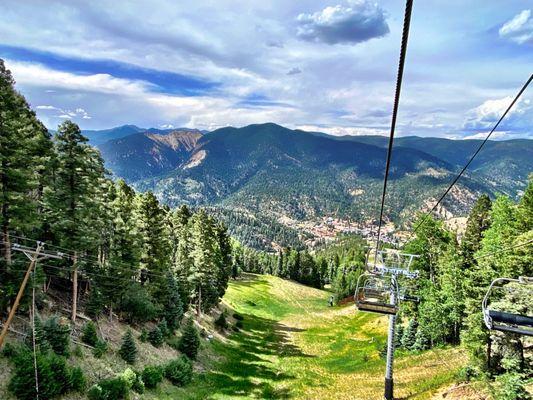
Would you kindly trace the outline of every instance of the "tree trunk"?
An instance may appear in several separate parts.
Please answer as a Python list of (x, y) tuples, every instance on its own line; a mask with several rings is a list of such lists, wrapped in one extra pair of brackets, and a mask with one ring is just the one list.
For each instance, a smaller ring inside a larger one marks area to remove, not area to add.
[(72, 298), (72, 322), (76, 321), (77, 306), (78, 288), (78, 284), (77, 257), (77, 253), (75, 253), (73, 260), (73, 277)]

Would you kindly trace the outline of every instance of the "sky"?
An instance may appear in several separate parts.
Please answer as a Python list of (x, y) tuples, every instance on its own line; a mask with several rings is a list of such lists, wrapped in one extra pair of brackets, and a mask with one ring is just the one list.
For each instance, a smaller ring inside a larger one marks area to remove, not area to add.
[[(14, 75), (19, 90), (48, 127), (53, 129), (65, 119), (71, 119), (85, 129), (102, 129), (127, 124), (160, 128), (183, 127), (211, 130), (226, 126), (243, 126), (253, 123), (273, 122), (289, 127), (341, 135), (389, 134), (405, 2), (398, 0), (368, 1), (364, 0), (300, 1), (204, 0), (87, 1), (75, 0), (3, 0), (0, 15), (0, 56)], [(398, 134), (455, 138), (477, 138), (486, 135), (533, 71), (533, 0), (484, 0), (458, 1), (415, 0), (398, 119)], [(492, 138), (533, 138), (533, 88), (532, 84)]]

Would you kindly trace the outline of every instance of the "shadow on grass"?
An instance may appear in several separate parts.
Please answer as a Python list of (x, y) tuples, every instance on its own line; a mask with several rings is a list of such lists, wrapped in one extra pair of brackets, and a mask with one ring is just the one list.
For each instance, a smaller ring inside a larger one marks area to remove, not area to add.
[(278, 360), (284, 357), (297, 357), (306, 358), (315, 356), (306, 354), (290, 340), (290, 332), (303, 331), (300, 329), (288, 327), (274, 320), (243, 313), (243, 329), (232, 334), (228, 343), (214, 342), (213, 344), (215, 351), (224, 358), (215, 364), (209, 372), (204, 373), (202, 378), (210, 387), (211, 398), (220, 395), (235, 397), (241, 397), (269, 399), (286, 399), (291, 397), (289, 382), (297, 377), (280, 370)]

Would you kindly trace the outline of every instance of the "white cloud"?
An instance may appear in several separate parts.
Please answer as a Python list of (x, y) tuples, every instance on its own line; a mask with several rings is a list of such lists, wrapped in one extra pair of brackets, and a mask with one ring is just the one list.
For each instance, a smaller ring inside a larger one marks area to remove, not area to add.
[(533, 18), (531, 18), (531, 10), (525, 9), (504, 24), (499, 30), (500, 37), (508, 39), (519, 44), (524, 44), (526, 43), (533, 44)]
[[(470, 110), (462, 127), (468, 130), (491, 129), (501, 117), (513, 100), (513, 96), (507, 96), (503, 98), (487, 100), (480, 105)], [(502, 121), (498, 129), (513, 131), (530, 130), (533, 125), (533, 105), (530, 98), (520, 98)]]
[[(491, 131), (486, 131), (488, 132), (480, 132), (472, 135), (468, 135), (462, 138), (463, 139), (485, 139), (490, 132)], [(499, 131), (495, 131), (491, 136), (490, 139), (493, 140), (500, 139), (504, 139), (508, 138), (509, 134), (508, 132)]]
[(302, 13), (297, 18), (298, 27), (297, 30), (297, 36), (304, 40), (323, 42), (330, 44), (345, 43), (358, 43), (366, 41), (370, 39), (383, 36), (389, 33), (389, 28), (383, 11), (376, 3), (372, 3), (366, 0), (352, 0), (348, 6), (337, 5), (327, 7), (320, 11), (310, 14)]
[(27, 85), (58, 89), (78, 90), (114, 94), (121, 93), (130, 95), (143, 93), (150, 85), (146, 82), (129, 80), (116, 78), (108, 74), (78, 75), (73, 73), (60, 71), (48, 68), (40, 64), (15, 61), (11, 60), (5, 60), (7, 64), (12, 71), (18, 83)]
[(50, 105), (40, 105), (35, 107), (37, 108), (35, 109), (44, 110), (58, 110), (58, 108)]
[(388, 135), (388, 131), (384, 129), (364, 127), (354, 127), (332, 126), (301, 125), (295, 127), (304, 131), (315, 132), (320, 132), (329, 134), (335, 136), (354, 136), (375, 135), (386, 136)]

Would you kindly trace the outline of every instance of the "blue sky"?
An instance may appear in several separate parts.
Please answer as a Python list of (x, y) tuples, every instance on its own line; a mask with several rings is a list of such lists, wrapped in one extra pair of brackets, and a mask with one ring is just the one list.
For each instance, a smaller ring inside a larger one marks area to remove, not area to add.
[[(53, 128), (68, 117), (85, 129), (100, 129), (125, 124), (147, 127), (183, 126), (209, 130), (228, 125), (241, 126), (252, 123), (275, 122), (293, 128), (324, 131), (333, 134), (387, 134), (390, 122), (404, 5), (398, 0), (269, 1), (265, 2), (242, 0), (224, 1), (103, 1), (5, 0), (0, 18), (0, 56), (11, 70), (21, 91), (46, 125)], [(414, 3), (411, 31), (398, 124), (400, 135), (438, 136), (455, 138), (483, 137), (533, 71), (533, 2), (516, 0), (420, 1)], [(497, 133), (496, 138), (533, 137), (533, 91), (531, 87)]]

